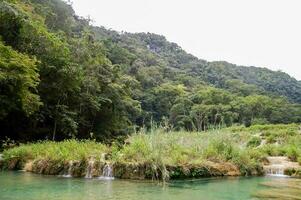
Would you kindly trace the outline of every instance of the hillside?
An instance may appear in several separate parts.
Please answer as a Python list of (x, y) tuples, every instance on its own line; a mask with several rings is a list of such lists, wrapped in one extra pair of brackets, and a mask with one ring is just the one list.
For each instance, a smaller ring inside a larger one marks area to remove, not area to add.
[(173, 129), (177, 130), (200, 131), (239, 124), (249, 126), (253, 124), (286, 123), (301, 123), (301, 83), (283, 72), (276, 72), (263, 68), (237, 66), (226, 62), (207, 62), (187, 53), (176, 44), (167, 41), (164, 36), (148, 33), (120, 33), (100, 27), (91, 26), (89, 20), (77, 16), (70, 5), (60, 0), (5, 0), (0, 2), (0, 119), (1, 139), (7, 137), (22, 141), (45, 139), (62, 140), (68, 138), (88, 138), (108, 141), (135, 131), (142, 127), (160, 126), (168, 130)]
[[(301, 86), (300, 81), (298, 81), (284, 72), (278, 71), (273, 71), (266, 68), (238, 66), (230, 63), (221, 61), (215, 62), (209, 62), (199, 59), (192, 55), (187, 53), (174, 43), (168, 42), (164, 36), (148, 33), (138, 33), (134, 34), (130, 33), (122, 33), (120, 34), (114, 31), (107, 30), (104, 28), (94, 27), (94, 31), (98, 39), (110, 39), (121, 47), (125, 48), (136, 55), (140, 58), (137, 54), (137, 47), (157, 56), (158, 56), (158, 63), (160, 59), (164, 60), (164, 67), (171, 68), (176, 71), (180, 71), (184, 73), (192, 76), (214, 86), (227, 89), (227, 81), (234, 79), (239, 80), (247, 84), (256, 86), (261, 90), (267, 93), (286, 97), (293, 102), (297, 103), (301, 103)], [(136, 47), (132, 49), (129, 45)]]

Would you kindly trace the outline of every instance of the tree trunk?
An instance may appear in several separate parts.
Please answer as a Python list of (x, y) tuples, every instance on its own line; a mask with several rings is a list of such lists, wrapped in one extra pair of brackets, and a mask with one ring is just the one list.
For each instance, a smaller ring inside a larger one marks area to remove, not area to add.
[(55, 141), (56, 133), (57, 126), (57, 122), (55, 119), (53, 133), (52, 140)]

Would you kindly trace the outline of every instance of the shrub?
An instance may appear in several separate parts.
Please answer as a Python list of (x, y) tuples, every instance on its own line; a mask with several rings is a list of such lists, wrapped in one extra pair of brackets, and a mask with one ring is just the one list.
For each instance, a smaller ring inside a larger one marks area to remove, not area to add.
[(257, 136), (253, 136), (249, 141), (248, 140), (247, 147), (256, 147), (260, 145), (261, 143), (261, 138)]

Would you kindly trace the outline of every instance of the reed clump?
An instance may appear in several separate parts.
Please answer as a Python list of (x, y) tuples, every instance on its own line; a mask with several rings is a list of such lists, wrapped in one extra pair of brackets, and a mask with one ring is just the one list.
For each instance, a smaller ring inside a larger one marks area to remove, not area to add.
[[(301, 135), (299, 125), (295, 124), (288, 125), (260, 125), (252, 126), (248, 128), (240, 126), (221, 129), (211, 130), (204, 132), (170, 131), (160, 128), (148, 131), (142, 130), (140, 132), (130, 135), (123, 144), (112, 143), (111, 145), (105, 145), (94, 141), (88, 140), (79, 141), (75, 140), (68, 140), (60, 142), (44, 141), (31, 144), (26, 144), (13, 148), (7, 150), (3, 152), (3, 164), (6, 169), (23, 169), (26, 163), (39, 163), (39, 166), (44, 166), (44, 171), (54, 174), (67, 166), (70, 161), (76, 161), (81, 175), (90, 158), (92, 158), (100, 162), (108, 162), (114, 165), (116, 177), (141, 179), (148, 178), (166, 180), (180, 178), (191, 178), (211, 176), (261, 175), (263, 172), (263, 164), (267, 156), (286, 156), (292, 161), (301, 163)], [(298, 170), (294, 170), (294, 175), (301, 174)], [(28, 169), (34, 168), (27, 164)]]

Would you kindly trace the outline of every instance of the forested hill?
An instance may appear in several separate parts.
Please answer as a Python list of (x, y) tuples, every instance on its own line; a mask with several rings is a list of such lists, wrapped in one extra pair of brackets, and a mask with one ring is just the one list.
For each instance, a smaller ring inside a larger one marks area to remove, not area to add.
[(203, 130), (236, 124), (290, 123), (299, 123), (301, 119), (301, 83), (283, 72), (276, 72), (263, 68), (237, 66), (224, 62), (207, 62), (187, 53), (176, 44), (168, 42), (163, 36), (147, 33), (120, 33), (100, 27), (92, 27), (88, 20), (77, 16), (70, 5), (60, 0), (5, 0), (0, 2), (0, 119), (1, 140), (6, 137), (22, 140), (81, 138), (109, 139), (130, 133), (140, 127), (161, 126), (167, 129)]
[(145, 51), (149, 51), (160, 59), (164, 60), (164, 67), (169, 68), (174, 68), (174, 70), (183, 72), (184, 73), (190, 75), (216, 87), (227, 88), (227, 81), (234, 79), (241, 81), (248, 84), (255, 85), (260, 89), (268, 93), (287, 97), (291, 102), (301, 103), (301, 82), (281, 71), (273, 71), (266, 68), (238, 66), (227, 62), (220, 61), (216, 62), (207, 62), (187, 53), (174, 43), (168, 42), (164, 36), (148, 33), (124, 33), (120, 34), (115, 31), (108, 30), (102, 27), (94, 27), (94, 31), (98, 39), (108, 39), (122, 47), (137, 55), (137, 48)]

